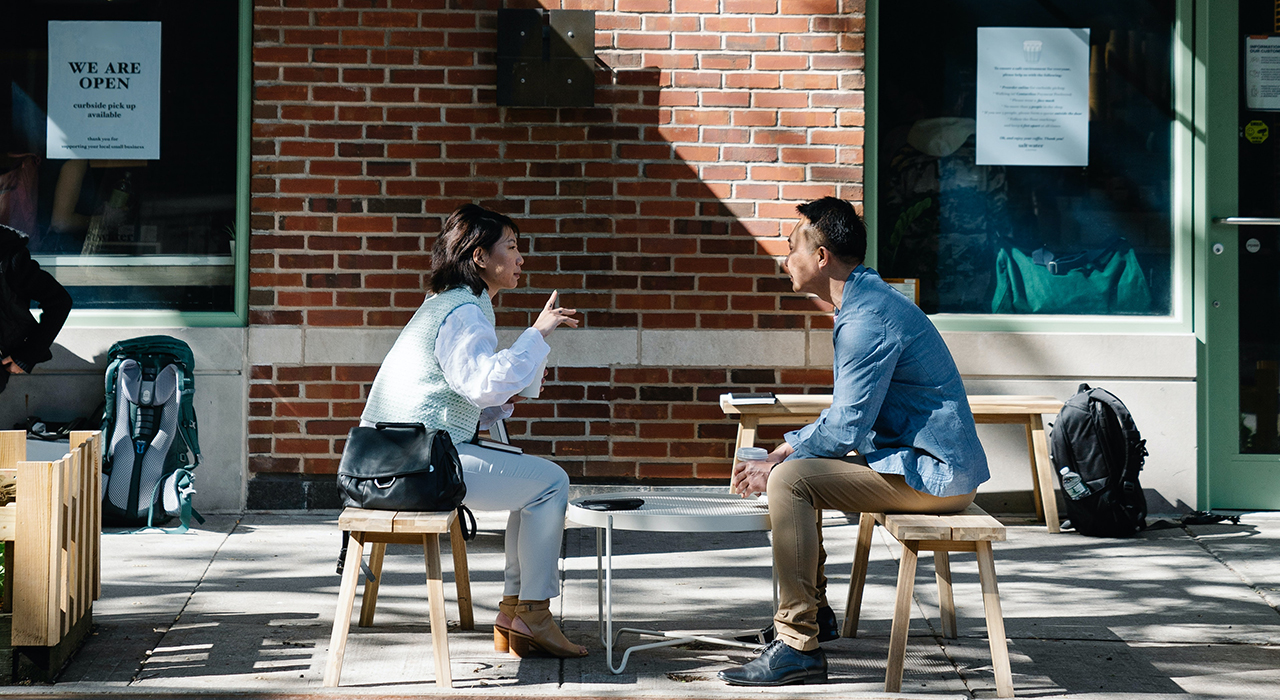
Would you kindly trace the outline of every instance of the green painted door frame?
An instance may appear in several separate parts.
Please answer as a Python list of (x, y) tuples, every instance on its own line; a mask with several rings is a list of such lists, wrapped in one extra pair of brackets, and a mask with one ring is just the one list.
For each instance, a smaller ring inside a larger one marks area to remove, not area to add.
[(1238, 215), (1239, 82), (1238, 67), (1242, 49), (1237, 2), (1199, 1), (1196, 5), (1195, 155), (1196, 267), (1197, 313), (1202, 322), (1197, 324), (1198, 356), (1199, 441), (1198, 468), (1200, 508), (1280, 510), (1280, 455), (1240, 454), (1240, 377), (1238, 255), (1239, 227), (1214, 223), (1215, 218)]

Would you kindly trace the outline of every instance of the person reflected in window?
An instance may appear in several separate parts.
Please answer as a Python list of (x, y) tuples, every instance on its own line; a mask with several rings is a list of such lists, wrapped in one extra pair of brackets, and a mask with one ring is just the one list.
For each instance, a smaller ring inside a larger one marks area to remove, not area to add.
[(977, 486), (989, 478), (988, 466), (958, 369), (937, 329), (913, 302), (884, 282), (877, 272), (865, 266), (866, 228), (851, 204), (830, 196), (798, 206), (800, 217), (789, 238), (790, 252), (784, 265), (795, 291), (813, 295), (837, 308), (833, 335), (834, 365), (832, 405), (813, 423), (792, 433), (763, 460), (736, 463), (732, 473), (732, 489), (739, 494), (767, 493), (772, 533), (773, 565), (778, 578), (779, 604), (772, 626), (759, 633), (770, 641), (759, 657), (743, 666), (719, 672), (719, 678), (734, 685), (765, 686), (826, 681), (827, 663), (820, 642), (838, 639), (837, 622), (827, 600), (820, 518), (822, 509), (858, 512), (950, 513), (962, 510), (972, 502)]
[(467, 489), (464, 504), (476, 510), (510, 511), (505, 536), (504, 594), (494, 626), (495, 651), (511, 651), (519, 656), (581, 657), (587, 649), (566, 639), (550, 611), (550, 599), (560, 594), (558, 567), (568, 496), (568, 478), (562, 467), (542, 458), (481, 447), (471, 441), (478, 431), (510, 416), (520, 391), (543, 379), (540, 370), (550, 351), (545, 339), (559, 326), (577, 327), (576, 311), (558, 306), (553, 292), (532, 326), (524, 331), (509, 348), (498, 350), (492, 299), (502, 290), (517, 288), (524, 262), (517, 245), (518, 227), (509, 217), (468, 203), (450, 215), (432, 249), (431, 293), (400, 334), (375, 376), (361, 420), (363, 427), (385, 422), (424, 424), (429, 429), (447, 431), (458, 449)]
[[(0, 392), (6, 386), (10, 376), (31, 373), (37, 364), (52, 359), (51, 347), (72, 309), (72, 298), (52, 275), (31, 258), (26, 235), (14, 228), (0, 225)], [(32, 301), (38, 304), (42, 313), (38, 323), (30, 312)]]

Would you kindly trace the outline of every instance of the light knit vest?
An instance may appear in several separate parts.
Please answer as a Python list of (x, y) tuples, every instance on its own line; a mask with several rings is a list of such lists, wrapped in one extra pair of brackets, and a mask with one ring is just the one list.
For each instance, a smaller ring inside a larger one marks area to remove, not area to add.
[(456, 445), (467, 442), (474, 436), (478, 425), (481, 409), (450, 388), (435, 355), (436, 342), (441, 326), (450, 312), (465, 304), (476, 304), (490, 323), (496, 323), (489, 295), (483, 291), (477, 298), (467, 286), (454, 288), (427, 298), (400, 334), (384, 360), (374, 380), (362, 417), (364, 421), (373, 422), (421, 423), (429, 429), (445, 429)]

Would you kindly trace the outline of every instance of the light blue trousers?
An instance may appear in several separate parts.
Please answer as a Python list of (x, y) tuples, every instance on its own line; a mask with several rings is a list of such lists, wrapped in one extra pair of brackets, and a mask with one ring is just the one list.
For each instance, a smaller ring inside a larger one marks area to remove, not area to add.
[(568, 497), (569, 478), (564, 470), (552, 462), (532, 455), (516, 454), (484, 448), (469, 443), (457, 445), (467, 489), (464, 504), (473, 510), (488, 511), (510, 511), (505, 536), (505, 552), (504, 595), (518, 595), (521, 600), (545, 600), (560, 594), (559, 563)]

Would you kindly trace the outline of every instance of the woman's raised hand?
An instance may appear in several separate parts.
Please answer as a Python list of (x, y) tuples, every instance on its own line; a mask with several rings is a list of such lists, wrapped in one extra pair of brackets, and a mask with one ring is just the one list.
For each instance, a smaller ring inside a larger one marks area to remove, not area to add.
[(569, 309), (555, 306), (558, 298), (558, 291), (553, 291), (539, 316), (533, 325), (544, 337), (548, 337), (554, 329), (563, 324), (573, 328), (579, 327), (579, 320), (573, 317), (577, 313), (575, 309)]

